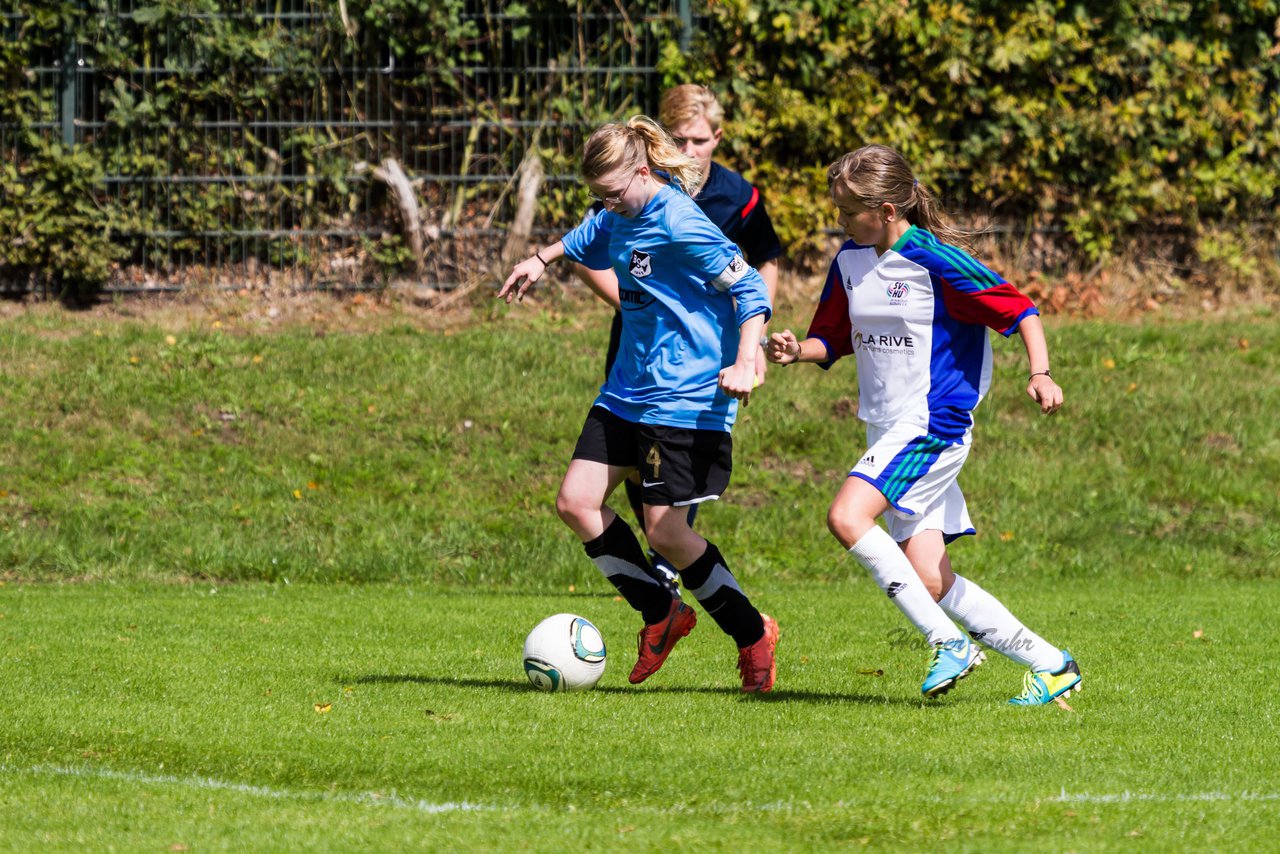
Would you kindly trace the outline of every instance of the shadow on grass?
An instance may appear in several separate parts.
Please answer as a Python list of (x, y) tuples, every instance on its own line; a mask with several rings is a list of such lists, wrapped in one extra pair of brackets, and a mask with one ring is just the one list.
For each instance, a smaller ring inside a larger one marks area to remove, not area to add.
[[(627, 687), (623, 686), (599, 686), (591, 690), (597, 693), (643, 696), (647, 694), (701, 694), (740, 697), (745, 701), (756, 702), (854, 703), (868, 705), (919, 706), (930, 705), (917, 698), (821, 691), (795, 690), (780, 687), (767, 694), (742, 695), (736, 687), (678, 686)], [(516, 679), (493, 679), (429, 676), (410, 674), (370, 674), (361, 676), (337, 678), (337, 682), (344, 685), (409, 684), (436, 685), (445, 687), (495, 689), (510, 693), (538, 693), (531, 685)]]

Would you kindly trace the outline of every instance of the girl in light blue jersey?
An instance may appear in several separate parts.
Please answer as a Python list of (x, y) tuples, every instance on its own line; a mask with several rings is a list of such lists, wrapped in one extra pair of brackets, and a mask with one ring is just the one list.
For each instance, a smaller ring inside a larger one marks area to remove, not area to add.
[(770, 691), (775, 679), (776, 622), (751, 605), (717, 547), (689, 528), (687, 506), (719, 498), (728, 483), (732, 465), (731, 430), (740, 400), (746, 406), (754, 386), (761, 331), (772, 310), (763, 279), (690, 198), (704, 180), (696, 161), (682, 153), (655, 121), (639, 115), (624, 123), (605, 125), (590, 136), (584, 149), (583, 177), (604, 211), (518, 264), (498, 292), (499, 298), (520, 298), (542, 277), (548, 264), (566, 256), (594, 270), (612, 268), (617, 277), (623, 326), (618, 356), (586, 420), (557, 498), (557, 512), (582, 541), (587, 555), (645, 621), (638, 638), (638, 659), (629, 679), (641, 683), (661, 667), (677, 641), (696, 625), (695, 611), (673, 597), (646, 571), (647, 559), (630, 527), (605, 504), (609, 495), (635, 469), (641, 472), (644, 516), (650, 544), (675, 565), (682, 582), (739, 648), (738, 666), (744, 692)]
[[(723, 134), (724, 109), (712, 91), (699, 84), (682, 84), (666, 90), (661, 97), (659, 120), (683, 153), (695, 159), (701, 168), (704, 178), (699, 191), (691, 194), (698, 206), (740, 249), (749, 264), (757, 270), (765, 281), (772, 303), (776, 288), (779, 258), (783, 250), (766, 208), (765, 199), (759, 190), (740, 175), (714, 161), (713, 157)], [(578, 264), (572, 264), (575, 275), (599, 297), (614, 308), (604, 370), (605, 377), (612, 371), (622, 333), (622, 312), (618, 292), (618, 281), (612, 269), (592, 270)], [(623, 483), (628, 503), (643, 531), (645, 517), (638, 470)], [(673, 596), (679, 596), (676, 573), (658, 553), (650, 550), (648, 554), (659, 581), (670, 587)], [(767, 360), (757, 358), (757, 382), (764, 385)], [(594, 216), (604, 208), (598, 202), (592, 204), (586, 216)], [(698, 507), (695, 503), (688, 508), (689, 522), (693, 526)]]

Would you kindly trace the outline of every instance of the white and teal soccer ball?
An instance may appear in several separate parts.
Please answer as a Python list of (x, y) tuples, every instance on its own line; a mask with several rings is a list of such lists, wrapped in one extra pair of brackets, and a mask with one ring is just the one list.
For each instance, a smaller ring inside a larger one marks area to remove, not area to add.
[(592, 688), (601, 678), (606, 666), (606, 652), (604, 640), (598, 628), (584, 617), (563, 613), (551, 616), (540, 622), (528, 635), (523, 646), (523, 667), (531, 683), (540, 690), (549, 692), (586, 690)]

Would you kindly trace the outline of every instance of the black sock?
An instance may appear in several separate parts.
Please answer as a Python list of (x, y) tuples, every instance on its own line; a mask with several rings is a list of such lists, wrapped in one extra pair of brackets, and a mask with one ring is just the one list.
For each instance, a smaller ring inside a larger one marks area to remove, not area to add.
[(764, 636), (764, 624), (760, 614), (741, 590), (716, 546), (708, 541), (705, 553), (680, 573), (683, 585), (690, 590), (709, 615), (714, 619), (724, 632), (732, 637), (739, 648), (752, 645)]
[(653, 624), (665, 618), (671, 609), (672, 598), (668, 591), (653, 579), (648, 561), (630, 527), (618, 515), (600, 536), (583, 544), (587, 555), (630, 605), (641, 614), (646, 624)]

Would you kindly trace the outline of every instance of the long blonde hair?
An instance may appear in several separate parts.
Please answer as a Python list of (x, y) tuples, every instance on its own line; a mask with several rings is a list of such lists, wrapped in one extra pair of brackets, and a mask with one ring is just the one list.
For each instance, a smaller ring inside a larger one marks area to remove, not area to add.
[(939, 202), (916, 178), (903, 156), (895, 150), (883, 145), (871, 144), (844, 155), (827, 168), (828, 190), (841, 181), (857, 201), (865, 207), (876, 208), (885, 202), (893, 204), (908, 222), (930, 232), (942, 242), (963, 246), (968, 244), (968, 234), (951, 225)]
[(673, 183), (690, 196), (696, 196), (705, 179), (701, 168), (695, 159), (682, 153), (670, 136), (656, 121), (644, 115), (635, 115), (624, 123), (610, 123), (599, 128), (589, 137), (584, 147), (582, 173), (585, 180), (596, 180), (616, 170), (632, 170), (646, 164), (651, 171), (661, 171), (669, 175)]

